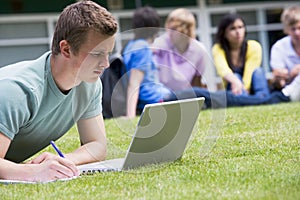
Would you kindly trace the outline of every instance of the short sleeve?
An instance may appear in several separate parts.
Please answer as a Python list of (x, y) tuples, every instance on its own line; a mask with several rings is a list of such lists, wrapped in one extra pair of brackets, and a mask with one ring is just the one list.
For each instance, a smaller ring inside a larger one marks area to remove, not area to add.
[(140, 70), (144, 72), (148, 71), (149, 65), (153, 64), (152, 63), (152, 51), (148, 48), (140, 48), (142, 49), (137, 49), (132, 56), (133, 61), (132, 65), (132, 69), (136, 69)]
[(0, 102), (0, 131), (5, 135), (11, 139), (18, 133), (20, 128), (26, 125), (29, 120), (32, 113), (33, 106), (35, 99), (32, 95), (32, 93), (28, 91), (20, 84), (14, 81), (1, 80), (0, 83), (0, 95), (1, 93)]

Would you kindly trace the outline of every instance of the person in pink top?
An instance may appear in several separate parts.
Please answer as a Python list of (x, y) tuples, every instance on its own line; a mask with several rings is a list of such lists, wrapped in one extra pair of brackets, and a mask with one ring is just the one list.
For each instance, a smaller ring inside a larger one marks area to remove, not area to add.
[(204, 45), (200, 42), (196, 40), (196, 21), (194, 15), (189, 10), (182, 8), (178, 8), (171, 12), (168, 16), (165, 24), (166, 32), (156, 39), (152, 45), (154, 62), (158, 68), (160, 81), (162, 83), (167, 87), (174, 91), (177, 91), (190, 88), (193, 86), (201, 87), (201, 78), (207, 64), (208, 54)]

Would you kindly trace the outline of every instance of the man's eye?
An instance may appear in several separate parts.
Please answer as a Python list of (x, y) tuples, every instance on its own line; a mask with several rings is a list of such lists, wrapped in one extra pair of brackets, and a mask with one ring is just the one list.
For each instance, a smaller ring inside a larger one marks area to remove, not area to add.
[(89, 52), (89, 54), (95, 57), (105, 56), (107, 53), (103, 52)]

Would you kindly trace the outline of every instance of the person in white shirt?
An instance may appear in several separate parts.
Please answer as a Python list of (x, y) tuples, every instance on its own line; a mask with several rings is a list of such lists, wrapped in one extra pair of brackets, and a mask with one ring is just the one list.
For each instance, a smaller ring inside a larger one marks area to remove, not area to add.
[(300, 101), (300, 6), (293, 6), (284, 10), (281, 16), (281, 20), (284, 27), (284, 32), (288, 35), (283, 38), (279, 40), (272, 46), (271, 51), (270, 65), (272, 70), (274, 86), (274, 88), (281, 92), (282, 100), (285, 101), (288, 99), (292, 101)]

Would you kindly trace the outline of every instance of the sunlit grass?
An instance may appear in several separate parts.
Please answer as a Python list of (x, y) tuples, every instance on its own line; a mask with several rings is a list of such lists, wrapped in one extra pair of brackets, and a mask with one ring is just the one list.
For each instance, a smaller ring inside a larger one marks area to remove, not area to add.
[[(205, 110), (201, 112), (197, 126), (193, 134), (182, 159), (173, 163), (146, 167), (137, 170), (126, 172), (111, 172), (85, 176), (69, 181), (61, 181), (44, 184), (24, 185), (20, 184), (12, 185), (0, 185), (1, 199), (130, 199), (299, 199), (300, 191), (300, 103), (288, 103), (275, 105), (232, 108), (224, 110)], [(109, 147), (108, 152), (108, 158), (112, 158), (124, 156), (138, 119), (130, 121), (112, 119), (105, 121)], [(79, 142), (75, 127), (56, 143), (64, 153), (77, 149)], [(54, 151), (49, 147), (47, 151)]]

